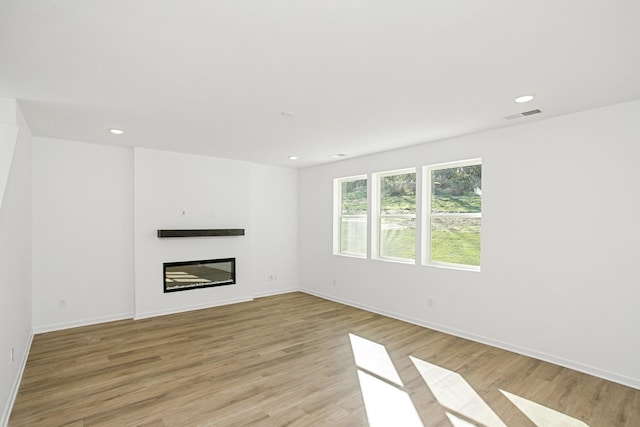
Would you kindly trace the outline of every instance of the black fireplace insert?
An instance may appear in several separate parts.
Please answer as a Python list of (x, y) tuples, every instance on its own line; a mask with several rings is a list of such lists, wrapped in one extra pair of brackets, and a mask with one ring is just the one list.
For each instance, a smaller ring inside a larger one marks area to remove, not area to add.
[(163, 264), (164, 276), (164, 293), (195, 289), (219, 286), (231, 285), (236, 283), (235, 262), (235, 258), (224, 258), (222, 259), (199, 260), (191, 261), (169, 262)]

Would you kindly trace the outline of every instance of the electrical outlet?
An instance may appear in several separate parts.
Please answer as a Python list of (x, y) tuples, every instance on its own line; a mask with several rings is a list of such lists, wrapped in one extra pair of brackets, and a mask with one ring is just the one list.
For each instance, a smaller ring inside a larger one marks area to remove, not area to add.
[(427, 299), (427, 306), (430, 308), (432, 308), (434, 304), (434, 302), (433, 298), (429, 297)]
[(277, 279), (277, 275), (274, 273), (267, 275), (268, 282), (269, 281), (276, 281)]
[(332, 284), (335, 288), (337, 284), (337, 281), (334, 277), (332, 280)]
[(67, 304), (67, 303), (66, 299), (62, 298), (58, 300), (58, 308), (61, 309), (66, 308)]

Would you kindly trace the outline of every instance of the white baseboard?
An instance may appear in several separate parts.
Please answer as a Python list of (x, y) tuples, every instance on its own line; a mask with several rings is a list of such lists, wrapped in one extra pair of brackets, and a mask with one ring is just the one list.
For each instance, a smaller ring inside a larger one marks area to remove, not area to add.
[(245, 297), (241, 298), (218, 301), (202, 304), (186, 306), (176, 307), (161, 310), (137, 313), (132, 318), (136, 320), (164, 315), (173, 314), (197, 310), (232, 304), (252, 301), (254, 297)]
[(385, 310), (308, 289), (302, 288), (299, 291), (325, 299), (354, 307), (434, 330), (513, 352), (551, 363), (617, 383), (640, 390), (640, 379), (633, 378), (613, 372), (595, 367), (575, 361), (520, 346), (507, 343), (497, 340), (431, 322), (427, 322)]
[(48, 325), (41, 326), (34, 328), (34, 333), (36, 334), (84, 326), (120, 320), (129, 319), (133, 318), (133, 313), (122, 313), (124, 314), (113, 315), (79, 320), (71, 322), (65, 322), (56, 324)]
[(253, 295), (254, 298), (258, 298), (272, 296), (301, 291), (300, 290), (299, 288), (290, 288), (288, 289), (283, 289), (272, 291), (255, 292)]
[(7, 427), (13, 406), (18, 393), (19, 389), (26, 365), (30, 351), (31, 346), (33, 341), (34, 334), (33, 330), (30, 334), (28, 341), (23, 354), (21, 364), (14, 381), (9, 398), (6, 404), (0, 420), (0, 426)]

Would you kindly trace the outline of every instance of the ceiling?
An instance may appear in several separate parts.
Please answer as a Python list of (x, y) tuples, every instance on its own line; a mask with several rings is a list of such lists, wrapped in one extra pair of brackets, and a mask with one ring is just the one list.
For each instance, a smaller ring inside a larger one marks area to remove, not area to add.
[[(581, 0), (195, 0), (0, 0), (0, 96), (18, 99), (33, 135), (120, 146), (132, 146), (217, 156), (285, 167), (306, 167), (332, 161), (331, 154), (347, 153), (347, 158), (545, 118), (640, 98), (640, 0), (585, 1)], [(541, 108), (541, 114), (506, 121), (506, 116)], [(517, 105), (512, 98), (529, 93), (537, 94), (533, 102)], [(124, 129), (124, 135), (110, 135), (108, 128)]]

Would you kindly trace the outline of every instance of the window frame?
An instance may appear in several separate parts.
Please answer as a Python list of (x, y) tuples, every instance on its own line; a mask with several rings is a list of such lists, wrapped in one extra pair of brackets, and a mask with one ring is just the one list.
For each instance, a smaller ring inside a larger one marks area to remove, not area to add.
[[(385, 256), (380, 253), (382, 236), (381, 227), (382, 218), (413, 218), (415, 223), (414, 246), (418, 243), (418, 194), (418, 169), (414, 167), (405, 168), (381, 172), (372, 174), (372, 187), (371, 191), (372, 205), (372, 210), (375, 214), (372, 213), (371, 248), (371, 255), (372, 259), (407, 264), (415, 265), (417, 261), (417, 247), (415, 250), (413, 258), (406, 258)], [(412, 172), (416, 177), (415, 210), (415, 214), (389, 215), (381, 215), (381, 182), (382, 178), (390, 176), (407, 174)]]
[(480, 239), (482, 239), (482, 201), (479, 213), (432, 213), (432, 171), (462, 167), (479, 165), (482, 167), (482, 158), (475, 158), (466, 160), (449, 162), (423, 166), (422, 169), (423, 192), (422, 203), (422, 265), (470, 271), (480, 272), (482, 263), (482, 252), (480, 252), (480, 265), (461, 264), (438, 261), (431, 260), (432, 247), (431, 234), (431, 222), (432, 218), (480, 218)]
[[(334, 216), (333, 239), (333, 255), (367, 259), (368, 258), (369, 238), (368, 233), (369, 228), (370, 192), (370, 183), (367, 174), (346, 177), (334, 178)], [(366, 181), (367, 187), (367, 208), (365, 213), (360, 215), (342, 215), (343, 202), (342, 193), (342, 184), (345, 182), (357, 181), (362, 180)], [(342, 222), (343, 218), (363, 218), (365, 224), (364, 241), (365, 249), (364, 253), (359, 253), (343, 251), (341, 247), (342, 239)]]

